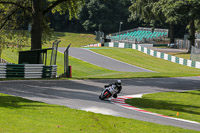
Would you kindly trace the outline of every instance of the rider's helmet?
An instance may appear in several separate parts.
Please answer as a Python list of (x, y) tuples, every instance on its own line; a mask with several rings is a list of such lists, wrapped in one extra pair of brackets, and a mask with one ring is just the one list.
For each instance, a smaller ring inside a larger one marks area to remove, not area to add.
[(118, 88), (119, 87), (121, 86), (121, 80), (117, 80), (116, 84)]

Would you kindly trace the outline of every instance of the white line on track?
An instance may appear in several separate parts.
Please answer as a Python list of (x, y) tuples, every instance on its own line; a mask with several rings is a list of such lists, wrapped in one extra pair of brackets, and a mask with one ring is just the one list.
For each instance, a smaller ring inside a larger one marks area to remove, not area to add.
[(143, 68), (129, 64), (115, 59), (101, 54), (95, 52), (88, 49), (84, 49), (87, 50), (95, 54), (102, 56), (106, 58), (108, 58), (115, 61), (128, 65), (134, 67), (145, 70), (151, 72), (155, 72), (144, 68)]

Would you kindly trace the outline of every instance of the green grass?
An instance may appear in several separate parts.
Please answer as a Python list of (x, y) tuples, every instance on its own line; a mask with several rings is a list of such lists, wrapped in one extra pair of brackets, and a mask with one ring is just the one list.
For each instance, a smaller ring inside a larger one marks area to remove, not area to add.
[(5, 48), (7, 49), (4, 49), (1, 55), (2, 59), (3, 59), (9, 62), (13, 63), (18, 64), (18, 50), (9, 48)]
[(200, 69), (189, 67), (178, 64), (151, 56), (148, 55), (143, 53), (136, 50), (130, 49), (126, 49), (116, 48), (114, 49), (91, 49), (91, 50), (100, 54), (102, 54), (121, 61), (134, 65), (151, 70), (155, 72), (156, 73), (134, 73), (134, 75), (130, 75), (130, 77), (169, 77), (188, 76), (195, 76), (200, 75)]
[[(96, 66), (80, 60), (69, 56), (69, 63), (72, 67), (72, 74), (73, 78), (92, 78), (105, 77), (107, 75), (115, 75), (119, 73), (119, 72), (106, 69), (105, 69), (101, 67)], [(64, 64), (64, 55), (61, 53), (59, 51), (57, 57), (58, 55), (57, 61), (58, 69), (57, 71), (58, 75), (62, 74), (64, 71), (64, 66), (63, 68)]]
[[(98, 43), (95, 39), (96, 36), (94, 34), (80, 33), (62, 32), (54, 32), (51, 38), (50, 37), (50, 41), (48, 41), (45, 43), (44, 43), (42, 47), (52, 47), (53, 42), (56, 40), (61, 40), (60, 44), (59, 42), (59, 47), (67, 47), (71, 42), (71, 47), (77, 47), (84, 46), (90, 44)], [(7, 38), (5, 44), (9, 46), (10, 47), (17, 47), (19, 43), (22, 41), (25, 43), (21, 43), (22, 46), (29, 47), (31, 46), (31, 39), (30, 32), (24, 31), (23, 32), (27, 37), (27, 41), (24, 41), (24, 37), (19, 36), (20, 31), (15, 31), (15, 33), (13, 33), (12, 40)], [(22, 40), (20, 41), (20, 37)]]
[[(80, 60), (72, 57), (68, 58), (71, 60), (69, 62), (72, 67), (72, 77), (75, 78), (83, 79), (98, 78), (127, 78), (148, 77), (171, 77), (192, 76), (196, 76), (200, 75), (200, 69), (193, 68), (181, 65), (167, 61), (153, 57), (138, 51), (131, 49), (109, 48), (104, 49), (100, 48), (96, 48), (98, 49), (91, 49), (91, 50), (99, 53), (116, 59), (134, 65), (154, 71), (155, 72), (122, 72), (114, 71), (99, 67)], [(13, 52), (12, 53), (10, 49), (5, 49), (2, 55), (4, 59), (5, 59), (10, 62), (17, 63), (18, 55), (17, 51)], [(58, 52), (57, 59), (57, 63), (58, 67), (57, 71), (58, 75), (61, 75), (64, 71), (64, 56), (63, 54)], [(51, 52), (49, 52), (48, 55), (48, 59), (49, 61), (50, 57)]]
[[(146, 72), (139, 72), (135, 73), (131, 72), (122, 72), (114, 71), (106, 69), (87, 63), (74, 58), (70, 57), (70, 64), (72, 67), (72, 76), (75, 78), (81, 78), (79, 79), (86, 78), (126, 78), (149, 77), (170, 77), (193, 76), (199, 76), (200, 74), (200, 69), (192, 68), (185, 66), (184, 66), (167, 61), (153, 57), (133, 49), (110, 48), (98, 48), (96, 49), (90, 49), (93, 51), (116, 59), (124, 62), (144, 68), (154, 71), (154, 73)], [(66, 47), (71, 41), (72, 45), (72, 46), (76, 47), (89, 44), (90, 43), (95, 43), (94, 38), (96, 36), (89, 34), (67, 33), (68, 32), (56, 32), (52, 40), (58, 39), (62, 40), (58, 47)], [(9, 62), (16, 63), (18, 63), (18, 52), (16, 48), (14, 51), (16, 52), (11, 52), (12, 51), (9, 47), (8, 49), (4, 49), (1, 57)], [(64, 72), (64, 68), (63, 64), (64, 64), (63, 54), (59, 53), (58, 54), (57, 62), (58, 68), (58, 75), (62, 74)], [(175, 56), (186, 58), (188, 58), (188, 54), (182, 53), (184, 54), (176, 54)], [(52, 41), (50, 44), (42, 46), (44, 47), (42, 48), (51, 47), (52, 43)], [(48, 53), (48, 59), (50, 59), (50, 53)], [(26, 49), (30, 49), (30, 46), (29, 48)]]
[[(147, 55), (142, 53), (135, 50), (129, 49), (109, 48), (104, 49), (100, 48), (96, 48), (98, 49), (91, 49), (91, 50), (99, 53), (128, 63), (134, 65), (154, 71), (156, 71), (154, 73), (144, 72), (134, 72), (136, 73), (130, 72), (122, 72), (114, 71), (102, 68), (88, 63), (77, 59), (72, 57), (70, 57), (70, 64), (72, 67), (72, 74), (73, 78), (122, 78), (126, 78), (147, 77), (167, 77), (188, 76), (195, 76), (200, 75), (200, 69), (193, 68), (177, 64), (167, 61), (150, 56)], [(59, 65), (59, 64), (63, 59), (63, 54), (59, 53), (58, 55), (58, 65), (59, 69), (58, 68), (58, 73), (62, 73), (64, 71), (62, 65)]]
[(183, 133), (181, 132), (194, 133), (199, 131), (189, 130), (183, 129), (170, 126), (159, 125), (157, 124), (130, 119), (124, 118), (105, 115), (92, 113), (93, 112), (87, 112), (79, 110), (72, 109), (62, 106), (47, 104), (39, 102), (27, 100), (19, 97), (16, 97), (0, 93), (0, 115), (1, 113), (0, 122), (0, 132), (9, 133), (26, 133), (24, 132), (33, 133), (46, 133), (44, 132), (53, 133), (75, 133), (79, 132), (96, 133), (100, 132), (105, 133), (111, 132), (122, 133), (147, 133), (145, 132), (152, 133)]
[(60, 44), (59, 42), (59, 47), (67, 47), (71, 42), (71, 47), (77, 47), (84, 46), (90, 44), (96, 43), (98, 42), (94, 39), (96, 36), (92, 34), (85, 34), (77, 33), (61, 32), (55, 32), (49, 43), (43, 45), (43, 47), (52, 47), (52, 45), (53, 41), (57, 40), (61, 40)]
[[(119, 72), (106, 69), (88, 63), (75, 58), (69, 56), (69, 63), (72, 67), (72, 73), (74, 78), (93, 78), (104, 77), (108, 75), (109, 76), (115, 75), (119, 74)], [(6, 50), (5, 48), (2, 54), (3, 59), (7, 60), (9, 62), (18, 64), (18, 50), (14, 49), (15, 50), (8, 48)], [(63, 54), (59, 52), (57, 54), (57, 65), (58, 69), (57, 70), (57, 74), (60, 75), (63, 73), (64, 73), (64, 54)], [(50, 65), (51, 51), (49, 51), (47, 55), (47, 65)], [(28, 49), (27, 47), (26, 49)]]
[[(195, 90), (197, 91), (178, 92), (164, 92), (152, 94), (147, 94), (142, 96), (144, 97), (141, 98), (137, 98), (125, 100), (127, 101), (125, 102), (136, 107), (138, 107), (148, 111), (174, 117), (181, 118), (188, 120), (190, 120), (200, 122), (200, 90)], [(179, 112), (179, 116), (176, 116), (177, 112)]]
[(175, 56), (186, 59), (190, 59), (190, 53), (168, 53), (171, 55)]

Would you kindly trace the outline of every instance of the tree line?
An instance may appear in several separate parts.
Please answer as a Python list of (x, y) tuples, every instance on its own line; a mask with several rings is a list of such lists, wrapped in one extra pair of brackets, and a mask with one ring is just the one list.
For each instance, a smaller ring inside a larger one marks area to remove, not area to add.
[(200, 1), (198, 0), (41, 0), (0, 0), (0, 31), (11, 29), (27, 29), (28, 24), (31, 23), (32, 25), (31, 36), (31, 49), (42, 49), (42, 38), (50, 33), (51, 29), (58, 31), (83, 32), (87, 32), (94, 33), (94, 31), (102, 31), (107, 34), (120, 31), (119, 30), (120, 21), (124, 23), (121, 26), (121, 30), (126, 30), (135, 28), (140, 27), (163, 28), (170, 29), (170, 42), (173, 43), (174, 41), (174, 37), (182, 37), (188, 30), (190, 34), (191, 45), (194, 45), (195, 33), (199, 28), (200, 18)]

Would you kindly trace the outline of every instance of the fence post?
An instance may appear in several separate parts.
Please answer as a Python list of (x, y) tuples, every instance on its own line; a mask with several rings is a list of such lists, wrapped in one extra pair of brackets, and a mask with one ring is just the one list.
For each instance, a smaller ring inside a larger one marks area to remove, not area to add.
[(64, 77), (71, 77), (70, 74), (70, 70), (71, 72), (69, 65), (69, 59), (68, 54), (69, 56), (69, 50), (71, 43), (70, 43), (64, 52)]
[(51, 56), (50, 65), (56, 65), (57, 52), (58, 48), (58, 43), (62, 42), (59, 40), (60, 41), (56, 40), (53, 42), (52, 48), (52, 52)]

